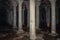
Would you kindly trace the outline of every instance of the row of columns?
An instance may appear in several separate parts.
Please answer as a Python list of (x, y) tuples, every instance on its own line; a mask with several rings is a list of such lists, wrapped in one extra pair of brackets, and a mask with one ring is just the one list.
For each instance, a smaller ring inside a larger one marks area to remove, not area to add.
[(13, 29), (16, 29), (17, 27), (17, 21), (16, 23), (17, 19), (17, 5), (18, 7), (18, 29), (17, 33), (20, 33), (22, 30), (22, 4), (23, 0), (17, 0), (19, 1), (15, 0), (10, 0), (12, 9), (12, 13), (10, 13), (8, 17), (10, 18), (8, 18), (8, 22), (10, 22), (12, 21), (11, 25), (12, 23), (13, 25)]
[[(34, 0), (30, 0), (30, 39), (34, 39), (35, 40), (36, 39), (35, 28), (35, 1)], [(52, 36), (53, 34), (56, 35), (56, 20), (55, 16), (56, 18), (55, 13), (55, 6), (56, 0), (49, 0), (51, 3), (51, 13), (52, 17), (51, 26), (51, 30)], [(38, 13), (37, 12), (37, 14), (38, 14)]]
[[(35, 40), (36, 39), (36, 31), (35, 31), (35, 0), (30, 0), (30, 38), (31, 40)], [(55, 34), (56, 33), (56, 23), (55, 23), (55, 2), (56, 2), (56, 0), (49, 0), (51, 2), (51, 11), (53, 12), (51, 14), (52, 15), (52, 21), (51, 21), (51, 33)], [(19, 3), (18, 15), (19, 14), (18, 16), (19, 16), (18, 21), (20, 21), (18, 22), (18, 32), (17, 33), (20, 33), (22, 29), (22, 2), (23, 2), (23, 0), (18, 0), (18, 3)], [(15, 24), (16, 24), (16, 12), (15, 12), (16, 10), (14, 6), (14, 28), (16, 25)], [(38, 13), (39, 11), (37, 11), (37, 16), (39, 13)], [(38, 25), (38, 22), (39, 20), (37, 21), (37, 25)], [(37, 9), (40, 9), (37, 7)], [(38, 5), (37, 5), (38, 6)], [(38, 18), (38, 17), (37, 17)]]
[[(51, 31), (52, 35), (55, 34), (56, 34), (56, 19), (55, 10), (55, 6), (56, 0), (49, 0), (51, 4), (51, 16), (52, 14), (51, 23)], [(39, 9), (38, 11), (39, 7), (40, 4), (38, 0), (38, 4), (36, 0), (36, 18), (37, 16), (36, 22), (36, 26), (37, 24), (36, 28), (39, 29), (39, 20), (40, 22), (39, 17)], [(46, 10), (46, 14), (47, 12), (46, 16), (46, 20), (47, 26), (49, 26), (50, 20), (50, 8), (47, 7)]]
[(12, 24), (14, 29), (17, 28), (16, 21), (16, 10), (17, 4), (15, 0), (10, 0), (10, 9), (12, 10), (7, 10), (8, 12), (8, 22), (11, 26)]
[(17, 9), (16, 11), (17, 7), (16, 9), (17, 5), (17, 1), (16, 0), (12, 0), (13, 10), (13, 28), (15, 32), (17, 28), (17, 21), (16, 23), (17, 19)]

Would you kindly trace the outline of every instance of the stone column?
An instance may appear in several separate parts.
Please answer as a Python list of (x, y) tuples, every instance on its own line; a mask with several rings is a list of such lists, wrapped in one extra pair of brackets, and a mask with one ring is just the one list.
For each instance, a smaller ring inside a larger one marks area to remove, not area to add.
[(54, 35), (55, 37), (56, 33), (56, 20), (55, 16), (56, 18), (55, 13), (55, 4), (56, 0), (50, 0), (51, 4), (51, 14), (52, 18), (51, 25), (51, 31), (52, 35)]
[(19, 16), (18, 21), (18, 32), (16, 33), (22, 33), (23, 32), (22, 27), (22, 4), (23, 0), (18, 0), (19, 5), (18, 12), (18, 18)]
[(35, 40), (36, 38), (35, 27), (35, 0), (30, 0), (30, 40)]
[(40, 22), (39, 17), (39, 11), (40, 1), (37, 1), (36, 4), (36, 29), (39, 29), (39, 20)]
[(17, 28), (16, 21), (16, 6), (14, 2), (13, 7), (14, 16), (13, 14), (14, 18), (13, 21), (14, 19), (13, 24), (13, 28), (16, 29)]

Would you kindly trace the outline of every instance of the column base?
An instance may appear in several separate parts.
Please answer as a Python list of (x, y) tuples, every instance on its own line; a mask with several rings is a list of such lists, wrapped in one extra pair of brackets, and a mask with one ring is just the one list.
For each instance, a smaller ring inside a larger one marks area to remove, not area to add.
[(18, 35), (16, 36), (19, 36), (23, 34), (24, 33), (23, 29), (19, 29), (21, 30), (18, 30), (16, 34)]
[(21, 29), (17, 31), (18, 35), (20, 33), (24, 33), (23, 29)]
[(49, 35), (53, 36), (57, 36), (59, 34), (55, 33), (50, 33)]

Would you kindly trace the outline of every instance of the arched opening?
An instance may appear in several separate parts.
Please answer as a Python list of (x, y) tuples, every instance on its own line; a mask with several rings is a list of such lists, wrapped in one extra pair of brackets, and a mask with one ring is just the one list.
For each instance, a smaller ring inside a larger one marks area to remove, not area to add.
[(16, 20), (17, 30), (18, 28), (18, 17), (19, 19), (18, 14), (18, 4), (16, 7)]
[(44, 30), (45, 30), (46, 24), (46, 12), (44, 7), (42, 3), (41, 3), (39, 7), (40, 12), (39, 16), (40, 14), (39, 18), (40, 20), (39, 24), (41, 29)]
[(28, 13), (27, 6), (24, 2), (23, 0), (22, 7), (22, 18), (23, 22), (22, 20), (23, 24), (23, 30), (26, 31), (27, 31), (27, 25), (28, 19), (27, 21)]
[(51, 5), (49, 1), (48, 0), (46, 1), (41, 1), (41, 3), (39, 7), (39, 16), (40, 14), (39, 18), (40, 22), (39, 20), (39, 26), (41, 29), (42, 30), (46, 31), (51, 32)]

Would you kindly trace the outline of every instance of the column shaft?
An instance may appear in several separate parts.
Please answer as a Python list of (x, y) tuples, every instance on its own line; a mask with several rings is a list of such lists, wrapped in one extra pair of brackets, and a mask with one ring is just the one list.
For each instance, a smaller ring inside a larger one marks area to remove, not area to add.
[(30, 0), (30, 38), (31, 40), (35, 40), (36, 39), (35, 28), (35, 0)]
[(52, 12), (52, 16), (51, 27), (51, 31), (52, 33), (56, 33), (56, 26), (55, 15), (55, 2), (53, 3), (51, 3)]
[(18, 0), (19, 5), (18, 12), (18, 18), (19, 16), (18, 21), (18, 32), (17, 33), (23, 32), (22, 31), (22, 4), (23, 0)]
[(40, 22), (39, 17), (39, 5), (37, 3), (36, 8), (36, 28), (39, 29), (39, 20)]
[(15, 4), (13, 8), (14, 10), (14, 19), (13, 28), (17, 28), (16, 23), (16, 8)]

